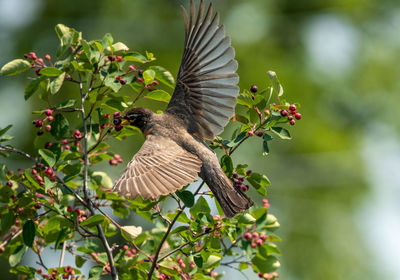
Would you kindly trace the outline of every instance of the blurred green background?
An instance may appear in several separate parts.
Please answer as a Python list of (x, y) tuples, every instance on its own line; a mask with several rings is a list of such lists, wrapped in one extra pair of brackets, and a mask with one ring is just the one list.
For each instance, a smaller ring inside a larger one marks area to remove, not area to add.
[[(213, 1), (234, 45), (239, 63), (240, 86), (248, 89), (253, 82), (261, 88), (267, 87), (267, 69), (276, 71), (285, 90), (287, 100), (300, 101), (303, 118), (292, 129), (293, 141), (272, 141), (270, 156), (260, 157), (261, 144), (255, 138), (240, 148), (234, 157), (235, 163), (249, 162), (251, 169), (267, 174), (273, 183), (268, 194), (272, 213), (278, 217), (282, 228), (276, 233), (283, 238), (280, 277), (288, 280), (385, 279), (400, 279), (400, 241), (399, 197), (400, 193), (400, 143), (399, 139), (400, 95), (400, 2), (395, 0), (302, 0), (250, 0)], [(158, 59), (157, 64), (164, 66), (176, 75), (179, 66), (184, 36), (180, 4), (188, 5), (187, 1), (147, 0), (82, 1), (72, 0), (0, 0), (0, 65), (31, 51), (36, 51), (41, 57), (48, 53), (54, 56), (58, 42), (54, 27), (59, 22), (83, 32), (85, 39), (97, 39), (107, 32), (111, 33), (116, 41), (123, 41), (133, 50), (154, 52)], [(12, 144), (27, 151), (33, 151), (36, 137), (30, 121), (34, 118), (30, 111), (47, 106), (34, 98), (25, 103), (22, 92), (28, 82), (26, 76), (17, 78), (0, 77), (0, 126), (15, 124), (9, 134), (17, 136)], [(114, 151), (121, 153), (126, 163), (144, 140), (137, 136), (133, 145), (131, 141), (114, 146)], [(6, 162), (13, 168), (30, 166), (19, 158), (11, 158)], [(16, 279), (13, 275), (6, 276), (7, 262), (2, 258), (0, 265), (3, 272), (0, 279)], [(238, 272), (227, 270), (226, 279), (240, 279)], [(116, 178), (122, 169), (103, 165)], [(70, 86), (64, 93), (74, 97), (77, 90)], [(249, 273), (249, 279), (258, 279), (255, 274)], [(164, 105), (154, 104), (153, 109)]]

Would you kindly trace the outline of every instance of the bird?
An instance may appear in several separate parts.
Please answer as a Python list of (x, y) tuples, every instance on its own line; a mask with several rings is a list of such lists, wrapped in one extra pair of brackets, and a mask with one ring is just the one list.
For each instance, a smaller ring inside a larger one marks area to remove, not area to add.
[(225, 35), (224, 26), (219, 24), (219, 15), (217, 11), (214, 15), (212, 2), (205, 11), (204, 1), (200, 1), (197, 17), (193, 0), (191, 0), (189, 13), (181, 6), (184, 21), (185, 35), (184, 50), (173, 94), (167, 107), (163, 113), (157, 114), (146, 108), (139, 107), (131, 109), (119, 117), (131, 125), (139, 128), (145, 137), (145, 142), (129, 163), (121, 176), (116, 182), (112, 190), (120, 195), (134, 199), (140, 196), (144, 199), (155, 198), (173, 193), (201, 177), (210, 189), (220, 205), (226, 217), (230, 218), (245, 211), (253, 205), (253, 201), (235, 186), (222, 169), (217, 156), (213, 150), (206, 144), (205, 140), (211, 140), (223, 131), (225, 126), (233, 116), (239, 90), (238, 84), (239, 78), (236, 72), (238, 64), (235, 58), (235, 53), (229, 37)]

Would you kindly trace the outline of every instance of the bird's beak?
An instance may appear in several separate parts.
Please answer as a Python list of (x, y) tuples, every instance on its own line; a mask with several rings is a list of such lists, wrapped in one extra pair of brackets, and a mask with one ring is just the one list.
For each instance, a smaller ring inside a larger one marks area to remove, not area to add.
[(127, 125), (131, 123), (129, 121), (125, 119), (125, 121), (124, 119), (121, 123), (121, 125)]

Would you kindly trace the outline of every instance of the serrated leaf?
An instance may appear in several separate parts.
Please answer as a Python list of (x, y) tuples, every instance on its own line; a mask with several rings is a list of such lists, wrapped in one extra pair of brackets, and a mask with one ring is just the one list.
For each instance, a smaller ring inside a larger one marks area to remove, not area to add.
[(237, 99), (237, 104), (239, 104), (247, 107), (251, 109), (252, 107), (253, 109), (253, 101), (250, 97), (246, 95), (240, 94)]
[(42, 75), (49, 77), (56, 77), (62, 74), (63, 72), (63, 71), (55, 67), (44, 67), (46, 68), (42, 68), (39, 73)]
[(166, 85), (171, 88), (174, 88), (175, 85), (175, 81), (173, 76), (169, 71), (164, 68), (160, 66), (152, 66), (148, 68), (154, 71), (155, 71), (155, 78)]
[(186, 190), (182, 191), (177, 191), (176, 194), (183, 202), (184, 203), (186, 207), (191, 208), (194, 204), (194, 195), (189, 191)]
[(125, 61), (128, 61), (144, 63), (147, 61), (146, 57), (141, 54), (137, 52), (132, 52), (123, 57)]
[(156, 90), (148, 92), (146, 96), (145, 97), (149, 99), (165, 102), (169, 103), (171, 96), (166, 91), (162, 90)]
[(0, 129), (0, 137), (6, 133), (12, 126), (13, 125), (9, 125), (5, 127), (6, 128)]
[(29, 70), (31, 65), (29, 61), (22, 59), (16, 59), (6, 64), (2, 67), (0, 71), (0, 75), (5, 76), (10, 76), (22, 73), (28, 70), (28, 68)]
[(147, 85), (151, 83), (154, 79), (156, 74), (154, 70), (149, 70), (149, 69), (143, 72), (143, 79), (145, 83), (145, 85)]
[(54, 116), (54, 120), (52, 122), (52, 126), (51, 133), (55, 138), (59, 139), (63, 138), (67, 136), (69, 131), (69, 123), (67, 119), (61, 114), (57, 114)]
[(50, 91), (53, 95), (57, 93), (60, 89), (64, 81), (66, 72), (63, 72), (63, 73), (54, 79), (50, 82)]
[(273, 87), (276, 92), (278, 93), (278, 97), (282, 96), (284, 92), (283, 89), (283, 88), (280, 83), (275, 72), (273, 71), (268, 71), (267, 73), (269, 77), (272, 82)]
[(132, 241), (138, 236), (142, 233), (142, 227), (130, 226), (125, 226), (121, 227), (121, 233), (124, 239), (131, 242)]
[(195, 204), (190, 210), (191, 215), (196, 216), (201, 213), (208, 214), (210, 213), (210, 208), (207, 202), (204, 197), (201, 196), (196, 202)]
[(24, 99), (27, 100), (39, 89), (40, 84), (43, 79), (44, 81), (44, 77), (40, 77), (32, 80), (31, 81), (25, 89), (24, 94)]
[(38, 153), (39, 153), (44, 160), (45, 160), (49, 167), (53, 167), (56, 162), (56, 155), (49, 150), (45, 149), (39, 149)]
[(105, 219), (105, 217), (101, 214), (95, 214), (79, 224), (82, 226), (87, 227), (92, 227), (102, 223)]
[(271, 127), (271, 131), (275, 134), (279, 136), (282, 139), (291, 139), (291, 137), (289, 131), (287, 129), (280, 127)]
[(28, 220), (24, 223), (23, 228), (23, 238), (25, 245), (29, 246), (27, 247), (32, 247), (34, 240), (36, 232), (36, 228), (35, 224), (32, 220)]
[(26, 247), (24, 245), (20, 245), (22, 246), (17, 247), (14, 251), (9, 257), (9, 263), (11, 267), (13, 267), (17, 265), (21, 260), (26, 251)]
[(110, 189), (113, 187), (113, 183), (111, 178), (109, 177), (107, 173), (99, 171), (96, 171), (92, 173), (91, 177), (95, 180), (98, 185), (108, 189)]

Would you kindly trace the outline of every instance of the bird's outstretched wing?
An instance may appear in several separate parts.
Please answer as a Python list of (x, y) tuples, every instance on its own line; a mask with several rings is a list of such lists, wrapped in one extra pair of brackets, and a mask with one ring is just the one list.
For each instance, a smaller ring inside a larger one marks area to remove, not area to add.
[(195, 122), (194, 132), (198, 132), (202, 138), (211, 139), (223, 131), (225, 126), (233, 115), (239, 89), (237, 85), (239, 78), (236, 72), (238, 66), (237, 62), (234, 58), (235, 54), (234, 50), (231, 46), (230, 38), (225, 34), (223, 25), (219, 25), (219, 16), (217, 12), (213, 17), (212, 4), (210, 4), (204, 17), (204, 3), (201, 1), (197, 17), (195, 17), (195, 8), (192, 0), (191, 0), (189, 20), (184, 8), (182, 8), (184, 16), (185, 34), (185, 43), (183, 56), (177, 79), (177, 84), (170, 102), (166, 111), (185, 119), (185, 121), (190, 121)]
[(124, 196), (134, 199), (140, 195), (143, 199), (154, 198), (171, 193), (196, 180), (202, 164), (201, 160), (195, 155), (183, 149), (173, 141), (167, 138), (149, 135), (141, 148), (128, 164), (126, 170), (114, 186), (113, 190)]

